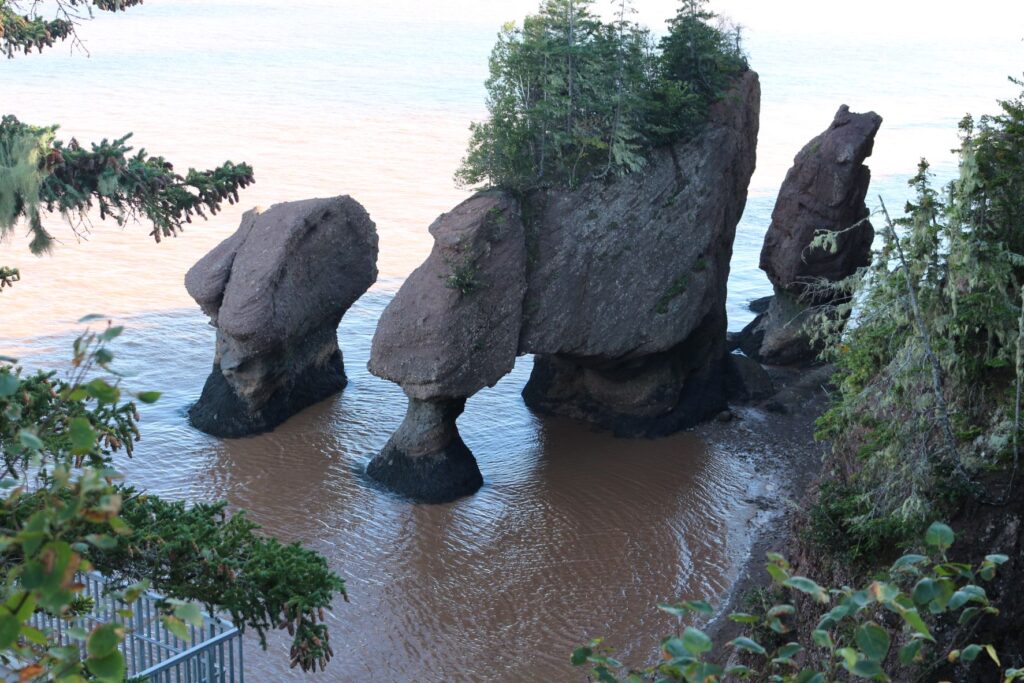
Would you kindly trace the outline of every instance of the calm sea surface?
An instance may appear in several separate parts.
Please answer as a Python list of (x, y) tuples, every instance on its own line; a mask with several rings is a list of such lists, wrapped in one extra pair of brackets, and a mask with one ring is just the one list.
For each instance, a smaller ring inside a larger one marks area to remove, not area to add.
[[(463, 152), (469, 121), (482, 117), (487, 55), (499, 25), (535, 7), (525, 0), (356, 3), (350, 0), (152, 0), (139, 10), (102, 18), (82, 29), (92, 56), (58, 51), (0, 63), (0, 111), (37, 124), (61, 122), (63, 135), (87, 141), (134, 131), (136, 144), (188, 168), (244, 160), (254, 165), (258, 181), (235, 206), (177, 239), (153, 245), (144, 226), (96, 226), (80, 241), (55, 218), (51, 230), (64, 241), (50, 258), (30, 257), (21, 238), (0, 246), (0, 264), (21, 267), (24, 282), (0, 295), (0, 355), (20, 356), (27, 364), (60, 367), (82, 315), (100, 311), (127, 325), (116, 359), (133, 387), (164, 390), (162, 401), (143, 410), (143, 443), (124, 468), (131, 482), (161, 495), (190, 500), (228, 499), (280, 537), (303, 540), (328, 556), (333, 568), (348, 579), (353, 602), (336, 605), (331, 617), (336, 658), (321, 681), (570, 681), (567, 657), (574, 644), (605, 633), (626, 657), (640, 664), (672, 621), (650, 608), (657, 600), (723, 594), (747, 548), (751, 491), (759, 485), (748, 460), (687, 434), (655, 441), (620, 441), (565, 421), (540, 419), (526, 410), (519, 396), (532, 362), (525, 357), (504, 381), (472, 398), (459, 427), (480, 462), (487, 484), (477, 495), (447, 506), (415, 506), (379, 490), (364, 478), (363, 469), (401, 420), (406, 403), (398, 387), (370, 376), (364, 368), (376, 319), (403, 279), (429, 252), (428, 223), (467, 195), (450, 180)], [(892, 208), (903, 207), (906, 180), (925, 155), (941, 180), (953, 174), (956, 123), (965, 112), (992, 112), (995, 98), (1015, 94), (1006, 77), (1024, 69), (1024, 12), (1018, 3), (975, 2), (970, 18), (952, 4), (865, 2), (851, 16), (831, 15), (820, 3), (735, 0), (717, 6), (747, 25), (747, 46), (764, 88), (758, 166), (735, 246), (728, 307), (732, 330), (749, 321), (748, 300), (771, 292), (756, 260), (779, 185), (798, 148), (828, 125), (840, 103), (885, 117), (872, 160), (874, 191)], [(269, 435), (229, 442), (190, 429), (184, 411), (198, 396), (212, 360), (214, 334), (181, 285), (186, 268), (236, 228), (242, 209), (288, 200), (349, 193), (367, 207), (381, 234), (381, 281), (345, 316), (339, 334), (351, 382), (342, 395), (310, 409)], [(251, 681), (301, 679), (287, 668), (286, 645), (277, 641), (266, 655), (249, 646), (247, 664)], [(670, 0), (636, 0), (640, 17), (656, 28), (674, 9)]]

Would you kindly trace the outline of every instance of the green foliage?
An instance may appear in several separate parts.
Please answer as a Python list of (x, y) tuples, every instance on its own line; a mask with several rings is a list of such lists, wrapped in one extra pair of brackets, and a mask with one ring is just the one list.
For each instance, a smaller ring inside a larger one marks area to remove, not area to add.
[[(682, 633), (661, 640), (662, 662), (643, 669), (628, 670), (608, 651), (599, 649), (600, 639), (575, 650), (570, 659), (573, 666), (588, 668), (589, 680), (635, 683), (655, 680), (659, 682), (713, 683), (724, 676), (787, 683), (826, 683), (857, 678), (888, 682), (898, 669), (911, 668), (927, 671), (938, 662), (973, 661), (983, 653), (999, 668), (1003, 667), (993, 645), (958, 641), (947, 651), (936, 652), (935, 625), (938, 619), (955, 620), (967, 640), (979, 621), (1000, 614), (981, 585), (994, 579), (998, 567), (1009, 560), (1005, 555), (990, 555), (976, 565), (950, 562), (945, 554), (955, 541), (953, 531), (946, 525), (935, 521), (924, 534), (924, 554), (906, 554), (895, 561), (882, 578), (872, 580), (861, 588), (824, 588), (811, 579), (793, 574), (791, 566), (782, 556), (769, 552), (766, 568), (776, 586), (787, 593), (791, 601), (774, 604), (758, 614), (734, 613), (728, 618), (746, 629), (744, 633), (725, 644), (730, 651), (717, 650), (711, 637), (693, 626), (682, 627)], [(714, 613), (704, 601), (688, 601), (675, 605), (658, 605), (662, 610), (681, 618)], [(792, 639), (797, 618), (817, 606), (818, 620), (806, 643)], [(728, 658), (729, 651), (742, 652), (744, 665), (725, 666), (714, 662)], [(1007, 682), (1024, 677), (1020, 669), (1005, 669), (1002, 677)], [(758, 633), (772, 633), (779, 644), (768, 644)]]
[(11, 115), (0, 118), (0, 237), (6, 236), (20, 219), (27, 219), (33, 238), (30, 247), (35, 254), (47, 251), (52, 246), (52, 237), (43, 226), (42, 211), (59, 212), (70, 220), (86, 221), (89, 210), (97, 207), (101, 220), (112, 216), (120, 226), (141, 216), (153, 222), (152, 236), (159, 242), (163, 237), (176, 235), (193, 216), (206, 217), (206, 212), (216, 214), (225, 199), (232, 204), (238, 199), (238, 191), (253, 182), (253, 170), (246, 164), (226, 163), (217, 169), (206, 171), (189, 170), (185, 177), (175, 173), (171, 164), (161, 157), (150, 157), (143, 149), (131, 156), (132, 148), (126, 144), (130, 134), (113, 141), (104, 140), (85, 150), (74, 140), (67, 144), (55, 138), (57, 126), (39, 127), (23, 124)]
[[(129, 605), (149, 585), (169, 596), (163, 619), (172, 632), (201, 619), (195, 602), (205, 603), (210, 611), (229, 611), (239, 628), (255, 628), (265, 647), (267, 631), (280, 628), (293, 634), (291, 661), (305, 670), (323, 669), (332, 654), (324, 618), (335, 594), (345, 595), (345, 582), (329, 569), (323, 557), (296, 544), (283, 544), (259, 534), (259, 527), (241, 513), (227, 514), (225, 503), (186, 505), (144, 495), (117, 483), (121, 476), (111, 468), (112, 455), (121, 449), (130, 454), (139, 437), (137, 409), (112, 369), (111, 343), (123, 330), (108, 323), (101, 331), (88, 331), (74, 342), (70, 376), (61, 379), (55, 372), (24, 373), (12, 359), (0, 359), (0, 454), (4, 467), (0, 513), (0, 602), (8, 608), (0, 611), (0, 653), (23, 662), (23, 679), (80, 681), (87, 672), (97, 680), (121, 682), (125, 665), (117, 646), (125, 634), (113, 626), (100, 626), (82, 635), (89, 656), (81, 662), (78, 648), (59, 647), (52, 633), (36, 630), (26, 623), (37, 608), (65, 618), (90, 608), (80, 597), (75, 573), (93, 568), (119, 580)], [(139, 392), (134, 399), (149, 404), (159, 399), (158, 392)]]
[(448, 265), (452, 268), (450, 275), (445, 279), (445, 285), (447, 288), (457, 290), (461, 295), (466, 296), (477, 290), (481, 285), (478, 276), (476, 267), (470, 260), (459, 262), (453, 262)]
[(291, 660), (305, 671), (322, 669), (333, 655), (324, 618), (336, 593), (345, 596), (345, 582), (328, 568), (325, 558), (297, 543), (287, 544), (257, 534), (260, 527), (242, 513), (228, 514), (225, 503), (187, 505), (139, 495), (131, 489), (121, 488), (117, 491), (124, 501), (121, 517), (133, 533), (116, 537), (116, 546), (93, 548), (89, 556), (96, 568), (108, 576), (117, 576), (129, 581), (145, 576), (157, 591), (176, 598), (205, 603), (209, 611), (227, 610), (235, 623), (256, 630), (265, 648), (267, 631), (285, 627), (293, 638)]
[(830, 478), (814, 511), (812, 529), (819, 540), (835, 534), (855, 541), (844, 545), (867, 559), (886, 548), (898, 550), (936, 515), (948, 515), (966, 495), (988, 502), (1002, 502), (1012, 496), (1019, 462), (1021, 384), (1024, 377), (1024, 232), (1024, 96), (1000, 103), (1000, 114), (962, 120), (959, 176), (941, 191), (935, 188), (925, 160), (909, 183), (914, 195), (901, 218), (891, 219), (884, 210), (880, 245), (870, 266), (837, 287), (846, 294), (843, 314), (854, 314), (845, 331), (826, 321), (846, 318), (831, 311), (813, 324), (825, 323), (826, 357), (836, 363), (838, 392), (828, 412), (818, 421), (819, 436), (833, 441)]
[(12, 59), (18, 51), (27, 54), (34, 48), (39, 53), (45, 47), (52, 47), (56, 42), (75, 38), (75, 22), (91, 16), (92, 8), (111, 13), (142, 4), (143, 0), (55, 0), (57, 17), (52, 19), (44, 18), (38, 13), (41, 3), (21, 0), (0, 0), (0, 52)]
[(681, 274), (675, 278), (669, 287), (656, 303), (655, 308), (655, 313), (662, 315), (666, 314), (672, 301), (685, 293), (689, 283), (689, 278), (687, 274)]
[(592, 0), (543, 0), (537, 14), (526, 17), (521, 27), (506, 23), (491, 54), (487, 91), (488, 121), (472, 124), (468, 153), (455, 177), (465, 186), (490, 185), (519, 191), (554, 185), (573, 187), (586, 180), (641, 170), (652, 147), (690, 138), (706, 120), (708, 107), (747, 66), (739, 45), (739, 31), (731, 27), (710, 25), (715, 16), (703, 8), (705, 1), (688, 0), (669, 24), (669, 33), (656, 48), (649, 31), (629, 19), (633, 12), (630, 0), (618, 0), (615, 20), (605, 23), (591, 12)]

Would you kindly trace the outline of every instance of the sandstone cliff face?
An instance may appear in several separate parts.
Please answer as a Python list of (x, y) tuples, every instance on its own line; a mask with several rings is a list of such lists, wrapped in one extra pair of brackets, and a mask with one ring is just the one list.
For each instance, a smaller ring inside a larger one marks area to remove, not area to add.
[(186, 273), (186, 288), (218, 329), (214, 367), (198, 402), (188, 411), (194, 427), (218, 436), (236, 437), (270, 430), (300, 410), (340, 390), (346, 382), (341, 355), (337, 342), (337, 327), (345, 311), (376, 281), (377, 233), (364, 208), (348, 196), (276, 204), (267, 211), (247, 211), (237, 232), (216, 247)]
[(735, 229), (743, 211), (749, 180), (754, 168), (760, 97), (757, 75), (748, 71), (728, 96), (714, 106), (706, 131), (695, 140), (655, 151), (644, 171), (616, 179), (589, 183), (574, 191), (539, 191), (518, 199), (499, 192), (481, 193), (440, 218), (431, 228), (436, 244), (428, 260), (411, 276), (384, 313), (373, 342), (369, 371), (400, 384), (411, 399), (407, 419), (367, 470), (372, 476), (404, 493), (426, 500), (447, 500), (475, 491), (482, 479), (466, 469), (471, 458), (454, 425), (467, 397), (501, 379), (519, 354), (537, 353), (534, 374), (523, 395), (534, 409), (575, 417), (622, 434), (651, 435), (670, 433), (713, 415), (725, 406), (728, 362), (725, 347), (725, 293)]
[[(864, 161), (871, 154), (875, 137), (883, 119), (873, 112), (859, 114), (842, 105), (828, 129), (810, 141), (797, 155), (781, 188), (760, 257), (760, 266), (767, 274), (776, 292), (767, 310), (756, 318), (740, 335), (740, 346), (748, 356), (770, 364), (793, 364), (813, 361), (818, 352), (803, 329), (810, 316), (809, 305), (830, 304), (834, 298), (817, 290), (809, 291), (808, 286), (820, 280), (831, 282), (842, 280), (870, 262), (870, 251), (874, 233), (865, 199), (870, 182), (870, 172)], [(835, 250), (809, 246), (820, 231), (834, 232)]]

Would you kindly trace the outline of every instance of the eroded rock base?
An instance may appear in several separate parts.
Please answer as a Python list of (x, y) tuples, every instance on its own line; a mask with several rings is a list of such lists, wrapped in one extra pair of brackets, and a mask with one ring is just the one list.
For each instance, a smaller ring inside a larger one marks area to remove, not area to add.
[(709, 419), (727, 407), (730, 369), (724, 343), (724, 318), (712, 313), (688, 340), (669, 351), (619, 362), (576, 358), (554, 355), (537, 355), (530, 380), (522, 392), (527, 405), (540, 414), (562, 416), (586, 422), (622, 437), (657, 437), (669, 435)]
[(483, 479), (474, 456), (462, 440), (457, 430), (456, 421), (465, 408), (465, 398), (427, 401), (410, 398), (406, 417), (384, 448), (367, 466), (367, 475), (389, 488), (418, 502), (435, 503), (448, 502), (476, 492), (483, 485)]
[(341, 391), (347, 383), (341, 351), (336, 349), (324, 363), (310, 366), (293, 377), (287, 378), (258, 409), (254, 409), (249, 401), (239, 395), (225, 377), (220, 365), (216, 363), (204, 386), (200, 399), (188, 411), (189, 420), (194, 427), (213, 436), (228, 438), (235, 438), (267, 432), (272, 430), (300, 411)]

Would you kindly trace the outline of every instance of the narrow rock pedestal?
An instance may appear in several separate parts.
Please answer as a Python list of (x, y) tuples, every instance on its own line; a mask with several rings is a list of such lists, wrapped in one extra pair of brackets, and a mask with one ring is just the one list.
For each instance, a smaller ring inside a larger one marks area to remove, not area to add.
[(405, 419), (381, 451), (368, 465), (367, 474), (382, 484), (419, 502), (436, 503), (448, 502), (476, 492), (483, 485), (483, 479), (474, 457), (460, 437), (456, 423), (465, 406), (465, 399), (422, 400), (410, 397)]

